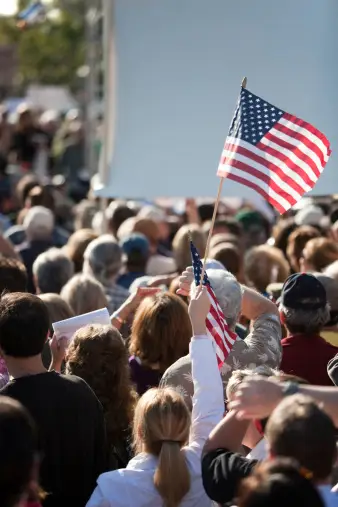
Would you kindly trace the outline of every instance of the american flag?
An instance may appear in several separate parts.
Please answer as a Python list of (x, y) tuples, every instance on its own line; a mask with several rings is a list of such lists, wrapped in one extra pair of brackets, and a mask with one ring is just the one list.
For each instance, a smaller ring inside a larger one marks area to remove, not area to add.
[[(218, 365), (221, 368), (229, 354), (233, 345), (237, 338), (237, 335), (229, 329), (225, 317), (212, 288), (206, 272), (204, 274), (203, 286), (204, 284), (207, 288), (207, 289), (211, 303), (210, 309), (206, 319), (206, 327), (208, 335), (214, 340)], [(199, 254), (191, 240), (190, 245), (194, 275), (196, 287), (200, 285), (201, 276), (203, 267)]]
[(309, 191), (314, 187), (328, 160), (331, 153), (329, 140), (322, 133), (310, 124), (276, 107), (242, 87), (234, 116), (222, 154), (217, 174), (218, 176), (225, 177), (254, 189), (282, 214), (300, 200), (304, 193)]

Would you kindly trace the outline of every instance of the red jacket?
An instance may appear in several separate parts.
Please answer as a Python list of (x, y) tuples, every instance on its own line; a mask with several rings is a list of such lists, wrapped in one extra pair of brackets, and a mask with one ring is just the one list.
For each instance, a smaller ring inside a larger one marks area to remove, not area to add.
[(327, 364), (338, 352), (338, 348), (328, 343), (320, 335), (308, 335), (299, 334), (289, 336), (282, 340), (282, 360), (280, 368), (284, 373), (298, 376), (314, 385), (332, 386), (332, 382), (327, 373)]

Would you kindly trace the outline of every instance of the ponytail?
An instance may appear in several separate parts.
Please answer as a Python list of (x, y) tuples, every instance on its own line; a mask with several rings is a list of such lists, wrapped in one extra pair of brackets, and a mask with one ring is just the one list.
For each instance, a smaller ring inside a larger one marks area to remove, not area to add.
[(164, 507), (177, 507), (180, 503), (185, 495), (190, 491), (190, 474), (187, 465), (185, 456), (180, 447), (180, 443), (173, 441), (163, 441), (158, 459), (158, 465), (154, 475), (154, 485), (162, 498), (164, 503)]

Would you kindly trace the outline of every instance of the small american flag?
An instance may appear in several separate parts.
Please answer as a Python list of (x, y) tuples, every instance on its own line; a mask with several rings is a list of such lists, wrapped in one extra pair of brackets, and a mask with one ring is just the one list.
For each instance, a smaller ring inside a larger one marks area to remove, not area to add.
[(300, 200), (304, 193), (309, 191), (314, 187), (328, 160), (331, 153), (329, 140), (322, 133), (310, 124), (274, 106), (242, 87), (234, 116), (222, 154), (217, 174), (218, 176), (225, 177), (254, 189), (282, 214)]
[[(211, 285), (206, 272), (205, 271), (203, 283), (207, 288), (207, 289), (211, 303), (210, 309), (206, 319), (206, 326), (208, 335), (214, 340), (216, 350), (216, 354), (219, 368), (221, 368), (229, 354), (237, 337), (236, 333), (232, 332), (229, 328), (227, 324), (222, 310), (218, 303), (217, 299)], [(200, 282), (203, 266), (199, 254), (191, 240), (190, 245), (194, 275), (196, 287), (200, 286)]]

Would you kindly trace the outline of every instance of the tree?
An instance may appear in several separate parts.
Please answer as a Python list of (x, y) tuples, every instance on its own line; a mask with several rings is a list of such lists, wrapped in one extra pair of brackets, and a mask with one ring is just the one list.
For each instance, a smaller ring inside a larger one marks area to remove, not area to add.
[[(12, 19), (0, 19), (0, 44), (13, 44), (17, 45), (19, 72), (19, 86), (24, 89), (28, 84), (67, 85), (75, 92), (79, 84), (76, 71), (84, 63), (85, 53), (85, 12), (83, 0), (54, 0), (51, 7), (59, 10), (57, 17), (48, 18), (41, 24), (21, 30), (16, 26), (16, 21)], [(24, 8), (31, 2), (24, 0), (20, 2), (20, 8)]]

